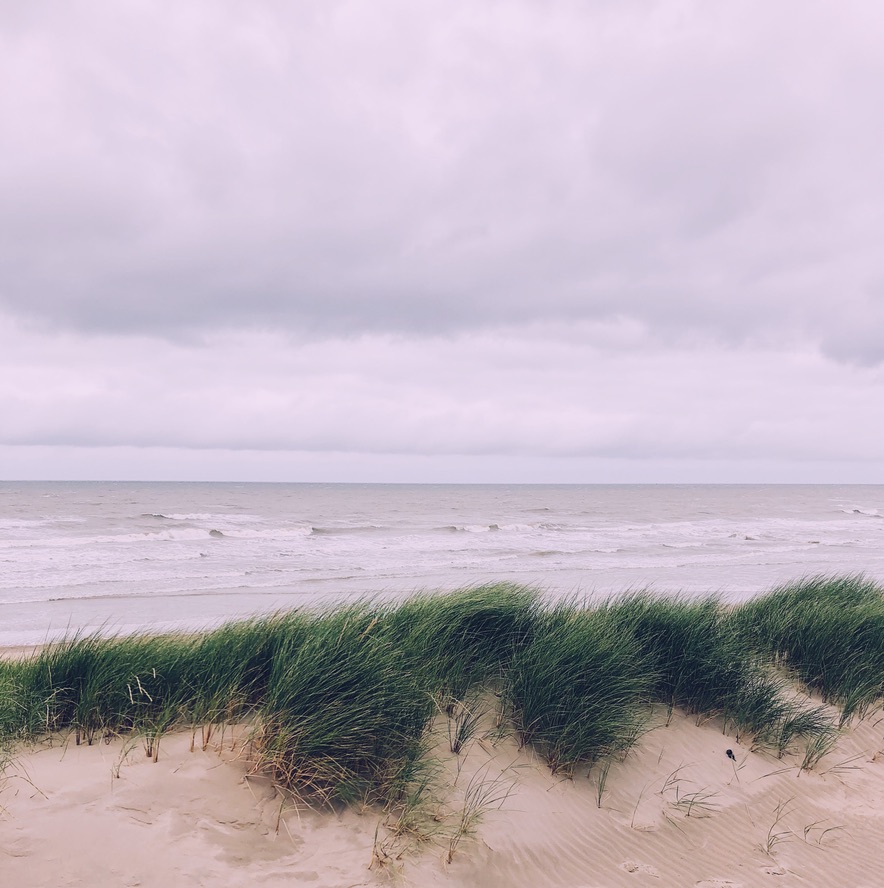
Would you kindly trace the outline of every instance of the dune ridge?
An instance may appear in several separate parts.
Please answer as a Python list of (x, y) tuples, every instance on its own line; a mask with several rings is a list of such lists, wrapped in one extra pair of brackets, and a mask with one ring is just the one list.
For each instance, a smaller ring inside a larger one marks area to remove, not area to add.
[(370, 602), (319, 614), (294, 613), (233, 624), (200, 636), (81, 638), (0, 663), (0, 730), (4, 765), (0, 782), (0, 873), (15, 885), (375, 885), (393, 880), (416, 885), (715, 886), (884, 885), (871, 850), (884, 823), (882, 696), (882, 590), (860, 577), (806, 579), (733, 609), (716, 602), (629, 595), (602, 605), (544, 603), (532, 590), (498, 585), (378, 607)]

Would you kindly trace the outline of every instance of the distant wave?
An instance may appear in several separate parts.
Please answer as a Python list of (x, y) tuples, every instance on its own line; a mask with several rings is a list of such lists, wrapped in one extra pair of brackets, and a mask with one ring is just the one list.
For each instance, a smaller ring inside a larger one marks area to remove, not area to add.
[(6, 530), (29, 529), (45, 526), (53, 523), (53, 521), (48, 519), (12, 519), (0, 518), (0, 530)]
[(257, 530), (250, 528), (235, 529), (231, 528), (225, 528), (224, 533), (225, 537), (247, 540), (269, 539), (274, 540), (292, 539), (309, 536), (313, 533), (313, 528), (306, 525), (291, 527), (280, 527)]
[(363, 525), (365, 526), (341, 527), (326, 527), (312, 526), (310, 529), (310, 535), (342, 535), (373, 534), (389, 530), (389, 528), (379, 525)]
[(880, 511), (875, 509), (845, 508), (842, 508), (841, 511), (846, 514), (851, 514), (860, 515), (865, 517), (878, 518), (884, 518)]
[(504, 524), (493, 523), (487, 524), (446, 525), (435, 528), (436, 532), (457, 533), (483, 533), (503, 531), (508, 532), (528, 532), (540, 530), (558, 530), (559, 526), (552, 524), (530, 524), (514, 523)]
[[(149, 600), (155, 600), (161, 598), (181, 598), (188, 599), (218, 597), (239, 597), (245, 591), (253, 595), (280, 595), (281, 586), (269, 584), (256, 584), (250, 583), (220, 588), (186, 589), (161, 591), (146, 595), (134, 593), (114, 593), (48, 597), (43, 599), (29, 600), (20, 603), (61, 602), (68, 602), (72, 603), (86, 601), (123, 601), (142, 598)], [(297, 596), (298, 592), (285, 587), (285, 594)], [(5, 605), (16, 602), (7, 600), (1, 603)]]
[(141, 514), (141, 518), (151, 518), (165, 521), (188, 522), (227, 522), (238, 523), (261, 521), (260, 516), (231, 513), (163, 513), (150, 512)]
[(447, 525), (436, 528), (437, 531), (449, 533), (482, 533), (495, 532), (501, 530), (497, 523), (488, 525)]
[(35, 540), (0, 540), (0, 549), (8, 550), (21, 549), (26, 551), (36, 548), (81, 549), (95, 546), (146, 543), (150, 544), (174, 541), (181, 542), (215, 539), (230, 535), (213, 528), (206, 529), (190, 527), (170, 528), (163, 530), (100, 535), (90, 537), (86, 536), (52, 537)]
[(108, 543), (112, 544), (123, 543), (163, 542), (178, 541), (191, 541), (222, 537), (223, 533), (216, 529), (188, 528), (171, 528), (166, 530), (114, 535), (107, 535), (84, 539), (76, 541), (82, 544), (97, 543)]

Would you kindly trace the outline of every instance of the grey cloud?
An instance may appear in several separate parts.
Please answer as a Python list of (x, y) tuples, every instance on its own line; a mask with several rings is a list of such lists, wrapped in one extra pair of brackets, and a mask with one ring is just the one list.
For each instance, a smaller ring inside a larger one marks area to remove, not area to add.
[(266, 451), (275, 450), (443, 455), (518, 455), (549, 459), (609, 458), (650, 459), (878, 459), (884, 422), (879, 408), (884, 371), (833, 364), (814, 352), (698, 347), (690, 351), (661, 347), (627, 322), (616, 325), (580, 325), (420, 339), (384, 335), (295, 343), (278, 334), (236, 333), (209, 336), (201, 347), (141, 337), (41, 335), (10, 325), (0, 326), (0, 445), (127, 446)]
[(96, 4), (50, 4), (46, 13), (3, 8), (1, 110), (15, 125), (0, 133), (0, 303), (36, 323), (74, 329), (178, 337), (224, 328), (284, 328), (314, 337), (390, 332), (425, 335), (540, 322), (630, 319), (668, 342), (810, 340), (841, 360), (873, 363), (883, 358), (870, 332), (880, 319), (880, 298), (868, 283), (883, 276), (878, 241), (884, 197), (878, 108), (884, 103), (884, 67), (868, 30), (880, 14), (871, 2), (836, 10), (809, 4), (534, 3), (324, 3), (156, 4), (133, 11)]

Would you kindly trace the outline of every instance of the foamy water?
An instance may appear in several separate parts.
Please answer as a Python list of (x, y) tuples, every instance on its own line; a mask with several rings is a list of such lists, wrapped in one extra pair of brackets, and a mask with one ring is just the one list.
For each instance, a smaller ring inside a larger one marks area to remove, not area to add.
[(376, 593), (395, 596), (421, 589), (449, 589), (498, 579), (537, 585), (550, 595), (589, 594), (601, 596), (646, 586), (663, 592), (718, 593), (735, 600), (812, 573), (863, 573), (884, 581), (884, 486), (555, 486), (82, 483), (0, 483), (0, 644), (35, 643), (68, 631), (105, 627), (127, 631), (140, 628), (209, 625), (230, 617)]

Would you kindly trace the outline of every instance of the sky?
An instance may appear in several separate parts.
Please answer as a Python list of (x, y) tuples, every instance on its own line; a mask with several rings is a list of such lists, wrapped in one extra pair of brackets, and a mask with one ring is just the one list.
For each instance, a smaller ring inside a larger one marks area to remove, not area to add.
[(875, 0), (663, 0), (321, 0), (55, 1), (0, 0), (0, 473), (6, 479), (555, 482), (884, 482), (884, 6)]

